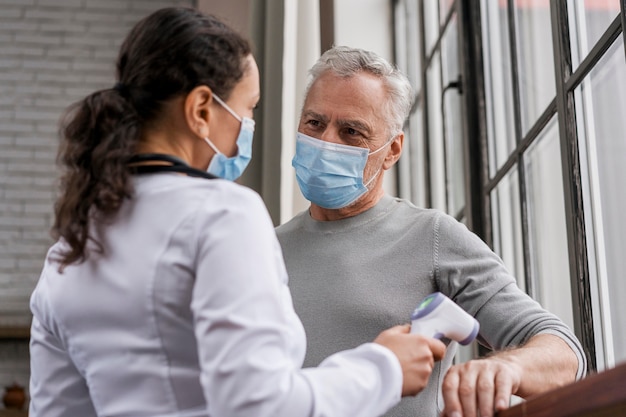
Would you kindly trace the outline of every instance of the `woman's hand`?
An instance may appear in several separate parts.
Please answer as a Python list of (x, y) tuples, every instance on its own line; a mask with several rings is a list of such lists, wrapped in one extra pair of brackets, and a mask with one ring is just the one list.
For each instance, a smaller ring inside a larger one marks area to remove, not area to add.
[(427, 385), (429, 378), (434, 366), (434, 362), (442, 359), (445, 353), (446, 348), (444, 343), (436, 339), (430, 338), (417, 334), (410, 334), (410, 324), (392, 327), (380, 333), (374, 342), (386, 347), (392, 351), (397, 357), (402, 368), (403, 376), (403, 381), (402, 396), (412, 396), (418, 394)]

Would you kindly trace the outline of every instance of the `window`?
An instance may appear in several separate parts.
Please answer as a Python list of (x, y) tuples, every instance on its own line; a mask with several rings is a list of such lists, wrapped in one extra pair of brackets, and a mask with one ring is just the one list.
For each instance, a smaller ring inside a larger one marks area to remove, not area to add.
[(588, 214), (586, 228), (589, 241), (588, 250), (595, 294), (598, 301), (595, 306), (594, 325), (598, 328), (600, 339), (607, 343), (599, 343), (598, 351), (609, 366), (626, 360), (626, 306), (618, 296), (626, 294), (626, 282), (623, 278), (623, 273), (626, 269), (626, 259), (623, 252), (626, 247), (626, 224), (622, 216), (626, 209), (626, 194), (622, 191), (626, 177), (626, 121), (621, 110), (626, 108), (626, 95), (617, 93), (626, 91), (626, 73), (624, 69), (624, 40), (619, 37), (576, 90), (577, 129), (581, 145), (581, 163), (584, 167), (585, 210)]
[(517, 278), (519, 286), (572, 327), (583, 344), (592, 370), (601, 370), (626, 360), (626, 308), (617, 297), (626, 293), (626, 283), (621, 276), (626, 268), (626, 223), (619, 214), (626, 212), (626, 195), (622, 190), (626, 175), (626, 121), (622, 112), (626, 105), (626, 51), (624, 44), (625, 5), (618, 0), (584, 0), (566, 3), (546, 0), (480, 0), (479, 5), (458, 0), (395, 0), (396, 54), (400, 68), (406, 71), (417, 90), (415, 105), (406, 127), (409, 156), (401, 158), (399, 166), (399, 194), (421, 205), (442, 209), (462, 221), (490, 244)]

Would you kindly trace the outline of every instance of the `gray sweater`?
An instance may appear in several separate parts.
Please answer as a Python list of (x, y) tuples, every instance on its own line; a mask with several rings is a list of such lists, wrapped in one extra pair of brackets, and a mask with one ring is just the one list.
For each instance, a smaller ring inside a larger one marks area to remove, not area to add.
[[(482, 240), (453, 218), (439, 211), (418, 208), (407, 201), (386, 195), (376, 206), (356, 216), (338, 221), (320, 222), (313, 220), (306, 210), (276, 229), (285, 259), (294, 306), (304, 325), (307, 335), (307, 352), (304, 366), (315, 366), (330, 354), (371, 341), (383, 330), (394, 325), (408, 323), (412, 311), (425, 296), (436, 291), (444, 293), (480, 322), (479, 342), (493, 350), (520, 345), (536, 334), (547, 333), (558, 335), (573, 349), (579, 359), (578, 378), (585, 374), (586, 366), (583, 351), (577, 339), (564, 323), (519, 289), (500, 259)], [(438, 394), (443, 377), (452, 363), (457, 346), (453, 344), (442, 361), (436, 365), (427, 388), (414, 398), (406, 398), (386, 415), (396, 417), (437, 417), (442, 407)]]

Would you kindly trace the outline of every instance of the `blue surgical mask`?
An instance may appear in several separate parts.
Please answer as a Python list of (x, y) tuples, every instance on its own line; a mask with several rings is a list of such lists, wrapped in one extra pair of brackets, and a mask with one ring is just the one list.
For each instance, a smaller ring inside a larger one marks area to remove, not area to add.
[(328, 142), (311, 137), (298, 132), (296, 138), (296, 152), (291, 164), (296, 169), (296, 178), (301, 191), (305, 198), (318, 206), (329, 209), (337, 209), (345, 207), (356, 201), (368, 191), (367, 187), (379, 174), (381, 169), (364, 185), (363, 180), (363, 174), (369, 155), (373, 155), (387, 146), (392, 140), (371, 153), (368, 148), (364, 148)]
[(240, 129), (236, 143), (237, 143), (238, 151), (236, 155), (232, 157), (228, 157), (218, 150), (208, 137), (204, 138), (205, 142), (216, 152), (208, 167), (207, 172), (221, 178), (233, 181), (240, 177), (246, 168), (252, 156), (252, 146), (255, 124), (254, 120), (246, 117), (241, 117), (236, 113), (224, 102), (217, 95), (213, 94), (213, 98), (241, 123)]

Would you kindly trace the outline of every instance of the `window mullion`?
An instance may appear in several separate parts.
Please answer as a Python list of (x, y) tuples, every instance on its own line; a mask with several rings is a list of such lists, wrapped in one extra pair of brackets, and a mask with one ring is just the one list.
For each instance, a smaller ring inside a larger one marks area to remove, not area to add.
[(591, 299), (590, 279), (584, 216), (583, 194), (575, 115), (574, 92), (566, 89), (566, 83), (572, 72), (572, 66), (569, 37), (567, 6), (567, 2), (550, 2), (552, 22), (552, 35), (555, 67), (556, 89), (557, 95), (556, 100), (561, 152), (564, 196), (572, 297), (572, 304), (580, 307), (573, 310), (575, 331), (581, 341), (587, 357), (589, 371), (597, 370)]
[(624, 42), (625, 56), (626, 58), (626, 0), (621, 0), (620, 4), (621, 8), (622, 33), (624, 38)]

